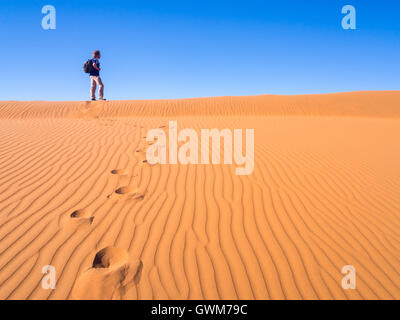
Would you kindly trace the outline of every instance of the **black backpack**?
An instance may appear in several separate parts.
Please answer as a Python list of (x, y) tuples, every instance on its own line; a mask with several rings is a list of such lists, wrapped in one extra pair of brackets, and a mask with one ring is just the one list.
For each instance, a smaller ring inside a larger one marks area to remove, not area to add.
[(92, 59), (87, 60), (84, 64), (83, 67), (84, 74), (85, 73), (90, 73), (94, 70), (93, 69)]

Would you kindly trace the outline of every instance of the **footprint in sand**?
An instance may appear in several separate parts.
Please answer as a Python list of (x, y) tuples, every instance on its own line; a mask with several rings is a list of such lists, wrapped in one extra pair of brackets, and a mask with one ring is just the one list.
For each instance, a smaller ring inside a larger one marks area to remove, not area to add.
[(115, 169), (111, 171), (111, 174), (115, 175), (119, 175), (124, 176), (128, 174), (128, 170), (124, 169)]
[[(156, 137), (155, 136), (154, 141), (145, 141), (145, 145), (142, 147), (136, 150), (136, 153), (143, 153), (141, 154), (147, 153), (147, 150), (158, 141), (158, 137)], [(161, 147), (166, 147), (164, 146), (158, 146)], [(146, 137), (142, 137), (145, 139), (146, 139)]]
[(79, 117), (83, 117), (85, 119), (99, 119), (99, 116), (100, 110), (98, 106), (94, 106), (91, 101), (87, 101), (82, 103), (81, 104), (77, 111)]
[(142, 147), (144, 148), (138, 149), (135, 151), (138, 153), (146, 153), (150, 146), (155, 144), (155, 142), (150, 142), (145, 145), (147, 146)]
[(114, 125), (115, 120), (113, 119), (101, 118), (98, 116), (97, 115), (96, 120), (98, 120), (98, 124), (101, 126), (109, 127)]
[(86, 209), (81, 209), (83, 210), (77, 210), (72, 213), (71, 212), (70, 218), (75, 220), (79, 222), (86, 222), (90, 224), (92, 224), (94, 220), (95, 217), (92, 214), (90, 210)]
[(138, 170), (141, 171), (143, 167), (146, 167), (144, 166), (149, 165), (148, 160), (142, 157), (142, 159), (139, 159), (139, 160), (136, 166), (134, 167)]
[(122, 299), (127, 291), (137, 285), (140, 281), (143, 265), (142, 261), (131, 258), (128, 252), (124, 249), (110, 246), (100, 250), (95, 256), (91, 267), (79, 277), (73, 288), (71, 295), (72, 299), (83, 300), (101, 300)]
[(137, 200), (143, 200), (145, 196), (145, 192), (142, 192), (139, 188), (135, 187), (127, 186), (123, 186), (125, 187), (121, 187), (114, 191), (118, 195), (127, 197), (128, 199)]

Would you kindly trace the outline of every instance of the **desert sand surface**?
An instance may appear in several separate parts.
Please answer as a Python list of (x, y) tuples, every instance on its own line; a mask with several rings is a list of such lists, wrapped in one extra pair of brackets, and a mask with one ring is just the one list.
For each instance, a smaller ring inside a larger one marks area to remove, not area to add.
[[(319, 95), (228, 97), (173, 100), (85, 102), (24, 102), (0, 101), (0, 299), (400, 299), (400, 92), (361, 92)], [(177, 120), (179, 129), (255, 129), (254, 173), (247, 176), (235, 175), (235, 165), (162, 165), (145, 163), (146, 133), (153, 128), (167, 129), (169, 122)], [(342, 267), (351, 264), (357, 271), (356, 290), (342, 289)], [(55, 266), (56, 274), (56, 289), (42, 289), (42, 268), (47, 265)]]

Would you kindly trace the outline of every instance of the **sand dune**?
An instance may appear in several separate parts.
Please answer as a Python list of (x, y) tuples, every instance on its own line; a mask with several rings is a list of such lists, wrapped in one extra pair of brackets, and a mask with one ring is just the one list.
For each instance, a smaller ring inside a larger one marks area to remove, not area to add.
[(222, 116), (243, 115), (247, 116), (251, 115), (306, 116), (344, 116), (367, 117), (400, 117), (399, 103), (400, 99), (400, 91), (388, 91), (386, 92), (363, 92), (328, 94), (291, 96), (268, 95), (237, 97), (197, 98), (188, 99), (166, 100), (108, 101), (104, 103), (99, 102), (94, 106), (89, 102), (46, 102), (42, 101), (28, 102), (0, 101), (0, 118), (5, 119), (54, 118), (80, 118), (103, 117), (136, 117), (140, 116), (149, 117), (166, 117), (206, 115)]
[[(400, 92), (392, 92), (366, 92), (303, 96), (268, 96), (207, 98), (174, 100), (86, 102), (0, 102), (0, 299), (360, 299), (400, 299)], [(180, 128), (255, 129), (255, 169), (251, 176), (236, 176), (234, 165), (151, 165), (145, 161), (148, 144), (145, 137), (150, 128), (166, 128), (170, 120), (177, 120)], [(357, 271), (357, 290), (342, 289), (342, 267), (353, 264)], [(55, 291), (42, 289), (42, 268), (47, 265), (55, 266), (57, 282)]]

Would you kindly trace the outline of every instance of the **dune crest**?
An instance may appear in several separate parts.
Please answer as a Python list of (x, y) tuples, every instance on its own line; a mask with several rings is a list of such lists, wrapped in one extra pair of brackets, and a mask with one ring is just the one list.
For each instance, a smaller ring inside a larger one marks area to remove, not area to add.
[(280, 95), (238, 96), (165, 100), (136, 100), (96, 102), (48, 102), (38, 101), (28, 102), (0, 101), (0, 119), (51, 118), (74, 118), (97, 119), (101, 117), (104, 125), (111, 125), (111, 120), (106, 118), (139, 116), (164, 117), (173, 117), (189, 115), (212, 115), (217, 116), (248, 115), (319, 116), (376, 117), (400, 117), (400, 91), (375, 92), (361, 91), (363, 92), (284, 96)]

